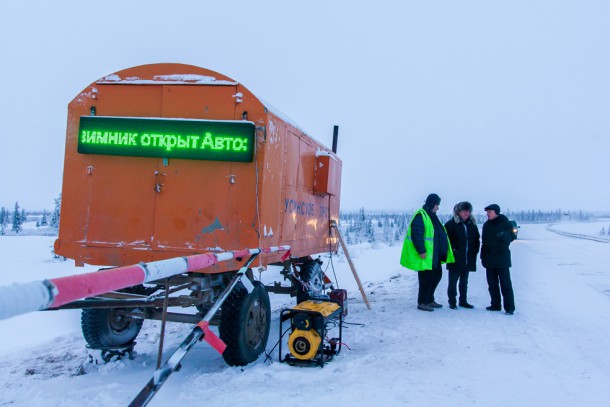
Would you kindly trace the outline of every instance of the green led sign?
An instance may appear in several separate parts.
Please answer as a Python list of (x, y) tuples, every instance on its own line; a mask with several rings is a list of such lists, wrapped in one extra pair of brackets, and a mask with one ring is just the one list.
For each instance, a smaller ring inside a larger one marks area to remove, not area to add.
[(150, 157), (242, 162), (252, 162), (253, 156), (255, 125), (251, 122), (243, 121), (219, 121), (175, 119), (81, 116), (78, 139), (78, 153), (91, 154)]

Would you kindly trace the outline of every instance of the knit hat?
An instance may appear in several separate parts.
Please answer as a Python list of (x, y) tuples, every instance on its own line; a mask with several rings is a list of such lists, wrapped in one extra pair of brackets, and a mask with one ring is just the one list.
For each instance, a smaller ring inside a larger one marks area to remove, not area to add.
[(441, 199), (437, 194), (433, 193), (431, 194), (429, 194), (425, 202), (425, 206), (432, 208), (436, 205), (440, 205)]
[(472, 212), (473, 207), (472, 206), (468, 201), (462, 201), (464, 202), (460, 202), (457, 206), (457, 211), (468, 211)]
[(500, 209), (499, 205), (495, 204), (490, 204), (484, 208), (485, 211), (489, 210), (493, 210), (496, 214), (496, 215), (500, 214)]

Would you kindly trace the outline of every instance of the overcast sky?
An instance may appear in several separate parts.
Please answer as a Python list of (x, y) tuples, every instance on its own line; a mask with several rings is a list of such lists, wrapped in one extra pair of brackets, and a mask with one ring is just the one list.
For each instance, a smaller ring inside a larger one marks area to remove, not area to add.
[(492, 202), (509, 209), (557, 209), (610, 210), (610, 185), (606, 182), (610, 161), (610, 1), (554, 0), (494, 1), (490, 0), (378, 1), (206, 1), (22, 1), (0, 1), (0, 135), (4, 152), (0, 160), (0, 205), (12, 208), (16, 200), (27, 210), (50, 208), (61, 190), (67, 105), (83, 88), (101, 77), (132, 66), (162, 62), (186, 63), (212, 69), (235, 79), (293, 119), (315, 138), (331, 146), (333, 124), (341, 126), (338, 152), (343, 161), (342, 208), (409, 210), (420, 206), (430, 191), (442, 196), (441, 211), (449, 211), (459, 200), (470, 200), (477, 210)]

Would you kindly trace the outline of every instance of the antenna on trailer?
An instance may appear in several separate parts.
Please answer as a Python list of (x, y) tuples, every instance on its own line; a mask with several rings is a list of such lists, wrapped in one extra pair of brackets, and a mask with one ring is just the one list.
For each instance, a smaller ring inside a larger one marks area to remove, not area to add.
[(337, 151), (337, 147), (338, 135), (339, 126), (337, 125), (335, 125), (333, 131), (333, 137), (332, 150), (336, 155)]

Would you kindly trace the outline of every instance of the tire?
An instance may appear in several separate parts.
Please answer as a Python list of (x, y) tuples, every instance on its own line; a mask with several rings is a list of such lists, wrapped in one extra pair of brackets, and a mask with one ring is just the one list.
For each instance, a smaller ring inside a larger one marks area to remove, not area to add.
[(224, 361), (231, 366), (243, 366), (256, 360), (266, 347), (269, 335), (271, 314), (269, 296), (263, 285), (255, 280), (253, 293), (248, 294), (246, 289), (241, 285), (237, 285), (222, 306), (221, 319), (219, 329), (220, 337), (225, 343), (227, 347), (223, 354)]
[(324, 273), (322, 272), (321, 265), (318, 261), (312, 260), (306, 262), (301, 266), (299, 274), (302, 282), (309, 284), (309, 289), (300, 284), (297, 287), (297, 304), (314, 297), (323, 294), (324, 288)]
[(113, 308), (115, 309), (83, 309), (81, 315), (81, 327), (83, 335), (89, 346), (94, 349), (98, 349), (119, 347), (131, 345), (139, 333), (144, 320), (123, 315), (120, 311), (126, 311), (127, 309)]

